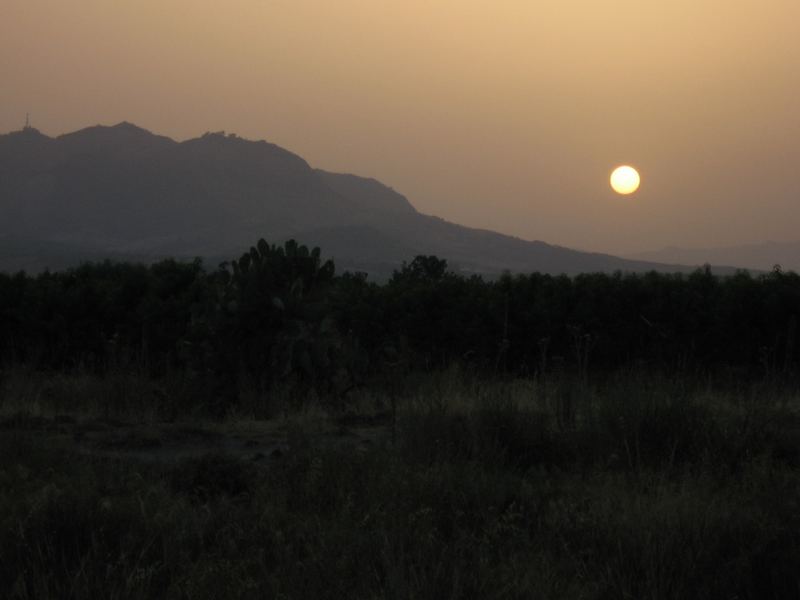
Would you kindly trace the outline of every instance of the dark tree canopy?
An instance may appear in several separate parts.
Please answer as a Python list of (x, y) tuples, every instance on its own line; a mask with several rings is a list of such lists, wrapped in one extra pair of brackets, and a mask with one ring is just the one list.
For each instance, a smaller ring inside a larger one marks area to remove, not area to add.
[(766, 373), (794, 374), (798, 368), (797, 323), (800, 306), (800, 275), (778, 270), (754, 277), (745, 272), (722, 278), (703, 268), (691, 274), (585, 274), (572, 277), (537, 274), (506, 275), (495, 282), (448, 273), (446, 261), (433, 256), (419, 256), (404, 264), (386, 285), (375, 284), (362, 275), (347, 273), (336, 277), (333, 263), (322, 258), (322, 252), (291, 241), (279, 247), (261, 240), (244, 255), (215, 269), (205, 269), (199, 260), (187, 264), (170, 260), (150, 265), (102, 262), (57, 273), (0, 275), (0, 356), (4, 362), (23, 362), (39, 368), (83, 367), (102, 371), (125, 359), (157, 375), (168, 369), (186, 369), (209, 381), (210, 389), (231, 389), (242, 376), (259, 388), (288, 383), (334, 393), (383, 371), (388, 350), (400, 354), (408, 368), (437, 369), (460, 361), (475, 369), (493, 373), (500, 364), (509, 373), (530, 374), (552, 365), (603, 372), (643, 363), (661, 370), (687, 369), (700, 373), (723, 369), (743, 374)]

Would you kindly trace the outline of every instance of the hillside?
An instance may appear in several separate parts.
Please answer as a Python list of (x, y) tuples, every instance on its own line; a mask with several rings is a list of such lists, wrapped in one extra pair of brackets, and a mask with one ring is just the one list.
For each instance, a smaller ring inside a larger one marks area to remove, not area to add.
[(316, 170), (299, 156), (266, 141), (251, 141), (222, 133), (211, 133), (180, 143), (125, 122), (112, 127), (96, 126), (53, 138), (30, 128), (0, 136), (0, 270), (59, 268), (85, 260), (109, 257), (150, 260), (165, 256), (223, 258), (239, 253), (261, 236), (277, 243), (293, 237), (306, 244), (321, 246), (326, 255), (334, 257), (340, 270), (357, 269), (381, 278), (417, 254), (434, 254), (447, 259), (455, 270), (492, 275), (507, 269), (516, 272), (577, 273), (591, 271), (689, 270), (687, 268), (584, 252), (467, 227), (419, 213), (405, 197), (376, 180)]

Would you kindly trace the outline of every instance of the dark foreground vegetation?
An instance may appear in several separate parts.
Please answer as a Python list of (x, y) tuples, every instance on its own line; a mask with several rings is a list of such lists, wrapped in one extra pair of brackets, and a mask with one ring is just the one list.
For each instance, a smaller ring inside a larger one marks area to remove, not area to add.
[(238, 261), (207, 273), (200, 264), (92, 265), (58, 274), (0, 276), (3, 369), (0, 373), (0, 598), (800, 598), (800, 406), (797, 395), (796, 316), (800, 308), (800, 277), (784, 272), (720, 279), (703, 270), (687, 277), (662, 275), (510, 276), (491, 283), (448, 274), (444, 262), (420, 256), (380, 287), (356, 275), (334, 276), (333, 266), (302, 246), (271, 247), (263, 243)]

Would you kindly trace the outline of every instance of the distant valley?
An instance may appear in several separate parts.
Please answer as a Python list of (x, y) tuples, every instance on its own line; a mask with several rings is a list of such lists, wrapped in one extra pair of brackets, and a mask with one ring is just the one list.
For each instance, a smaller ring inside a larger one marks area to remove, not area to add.
[(634, 260), (653, 261), (671, 263), (678, 263), (687, 265), (720, 264), (734, 265), (751, 270), (770, 271), (777, 265), (783, 270), (800, 272), (800, 242), (770, 242), (765, 243), (734, 246), (705, 248), (691, 248), (669, 247), (658, 250), (633, 254), (626, 257)]

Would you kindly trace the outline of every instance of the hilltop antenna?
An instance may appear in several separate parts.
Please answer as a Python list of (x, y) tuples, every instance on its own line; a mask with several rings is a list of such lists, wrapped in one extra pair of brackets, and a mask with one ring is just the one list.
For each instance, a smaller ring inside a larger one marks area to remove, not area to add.
[(30, 123), (30, 114), (28, 113), (26, 113), (26, 120), (24, 128), (26, 130), (31, 128)]

